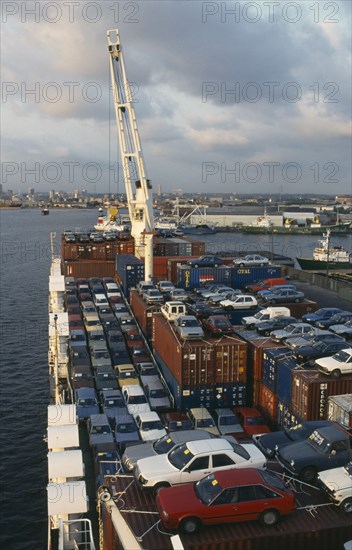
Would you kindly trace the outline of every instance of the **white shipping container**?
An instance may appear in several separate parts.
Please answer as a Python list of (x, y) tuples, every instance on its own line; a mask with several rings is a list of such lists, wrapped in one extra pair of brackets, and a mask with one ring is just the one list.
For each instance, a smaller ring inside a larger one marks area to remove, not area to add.
[(339, 423), (344, 427), (348, 429), (352, 429), (352, 394), (346, 394), (342, 395), (330, 396), (328, 399), (328, 419), (333, 420)]

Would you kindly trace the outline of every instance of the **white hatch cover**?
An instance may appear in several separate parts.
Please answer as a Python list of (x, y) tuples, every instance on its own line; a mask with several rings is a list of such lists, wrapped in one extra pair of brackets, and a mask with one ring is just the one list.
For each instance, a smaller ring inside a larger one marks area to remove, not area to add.
[(49, 313), (49, 336), (54, 336), (55, 334), (55, 328), (54, 317), (56, 314), (57, 318), (57, 327), (58, 335), (61, 336), (69, 336), (69, 329), (68, 316), (67, 312), (60, 312), (56, 313)]
[(63, 425), (73, 425), (77, 424), (76, 409), (76, 405), (72, 404), (64, 404), (60, 405), (48, 405), (48, 426), (52, 425), (56, 426)]
[(83, 459), (81, 450), (70, 450), (62, 452), (48, 452), (48, 475), (49, 479), (62, 478), (83, 477), (84, 475)]
[(65, 425), (63, 426), (48, 426), (47, 432), (48, 434), (48, 448), (51, 449), (57, 448), (59, 449), (66, 448), (79, 447), (79, 442), (78, 425)]
[(49, 292), (59, 292), (57, 291), (64, 292), (65, 290), (65, 280), (64, 276), (60, 275), (53, 275), (49, 276)]
[(67, 515), (71, 514), (84, 513), (88, 511), (88, 498), (86, 494), (86, 485), (84, 481), (72, 481), (74, 482), (58, 483), (50, 483), (47, 485), (48, 501), (48, 514), (51, 516), (64, 514)]

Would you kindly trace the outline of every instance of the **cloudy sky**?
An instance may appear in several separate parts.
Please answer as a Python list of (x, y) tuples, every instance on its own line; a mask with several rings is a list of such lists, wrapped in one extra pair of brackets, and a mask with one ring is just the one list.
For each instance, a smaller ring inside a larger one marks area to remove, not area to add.
[(195, 192), (351, 193), (351, 57), (351, 4), (348, 0), (332, 2), (296, 1), (219, 2), (207, 1), (122, 1), (3, 2), (1, 6), (2, 134), (2, 188), (16, 191), (85, 188), (90, 192), (124, 192), (123, 180), (116, 176), (119, 161), (115, 117), (110, 87), (106, 29), (119, 29), (129, 81), (133, 83), (133, 97), (148, 175), (155, 189), (160, 185), (163, 191), (178, 189)]

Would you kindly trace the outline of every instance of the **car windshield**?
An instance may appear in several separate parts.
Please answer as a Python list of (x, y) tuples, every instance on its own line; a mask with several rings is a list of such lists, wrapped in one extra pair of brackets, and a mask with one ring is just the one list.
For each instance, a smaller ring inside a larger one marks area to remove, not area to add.
[(177, 447), (173, 450), (171, 450), (168, 456), (169, 461), (176, 469), (180, 470), (186, 466), (193, 458), (194, 456), (187, 447), (187, 442)]
[(214, 427), (214, 421), (211, 419), (199, 419), (201, 420), (197, 420), (196, 423), (197, 428), (201, 428)]
[(183, 421), (171, 421), (169, 424), (169, 429), (170, 431), (185, 430), (193, 429), (193, 425), (192, 425), (191, 421), (185, 420), (181, 420)]
[(327, 346), (327, 344), (325, 342), (321, 341), (316, 341), (313, 345), (316, 350), (324, 352)]
[(103, 359), (101, 358), (108, 359), (110, 357), (108, 352), (104, 351), (94, 351), (96, 352), (92, 352), (92, 358), (97, 359)]
[(334, 355), (333, 354), (333, 359), (340, 362), (346, 363), (351, 362), (352, 358), (352, 355), (348, 353), (345, 351), (342, 350), (340, 351)]
[(159, 292), (160, 291), (151, 289), (148, 291), (149, 295), (150, 296), (159, 296)]
[(170, 436), (169, 434), (165, 435), (165, 436), (158, 440), (153, 443), (153, 447), (154, 451), (158, 454), (164, 454), (168, 452), (174, 447), (174, 442)]
[(292, 333), (297, 330), (298, 331), (297, 327), (294, 324), (292, 325), (293, 324), (286, 326), (284, 330), (285, 333)]
[(121, 407), (125, 406), (124, 405), (122, 398), (109, 398), (104, 402), (104, 406), (108, 408)]
[(143, 395), (138, 395), (136, 396), (130, 396), (129, 400), (129, 404), (143, 404), (147, 403), (147, 400), (145, 396)]
[(285, 492), (288, 492), (288, 488), (284, 484), (279, 476), (273, 472), (261, 470), (258, 470), (258, 471), (260, 475), (263, 479), (265, 483)]
[(261, 416), (256, 416), (252, 417), (247, 417), (246, 420), (246, 425), (251, 426), (262, 425), (266, 425), (266, 423), (265, 419)]
[(211, 474), (194, 484), (194, 489), (197, 496), (201, 502), (207, 505), (209, 504), (222, 492), (223, 488), (215, 478), (215, 474)]
[(268, 314), (261, 312), (259, 312), (254, 315), (254, 318), (259, 320), (264, 319), (266, 319), (268, 315)]
[(78, 405), (83, 407), (94, 406), (98, 403), (96, 401), (94, 398), (79, 398), (77, 402)]
[(156, 420), (154, 421), (150, 421), (142, 422), (141, 428), (143, 431), (156, 430), (161, 430), (163, 429), (163, 425), (161, 422), (161, 421)]
[(231, 323), (229, 321), (225, 320), (215, 320), (215, 326), (225, 328), (226, 326), (226, 328), (231, 326)]
[(111, 381), (116, 380), (116, 377), (114, 373), (99, 373), (96, 375), (97, 379), (98, 380), (102, 380), (106, 381), (107, 380)]
[(157, 370), (154, 368), (156, 367), (142, 367), (140, 370), (140, 375), (143, 376), (153, 376), (158, 375)]
[(132, 423), (116, 423), (115, 431), (123, 433), (132, 433), (136, 431), (136, 429), (135, 425), (131, 422)]
[(196, 319), (192, 320), (182, 320), (181, 322), (181, 326), (184, 327), (199, 327), (199, 325)]
[(327, 439), (326, 439), (316, 430), (310, 435), (308, 440), (312, 447), (318, 450), (323, 453), (325, 453), (328, 449), (330, 445)]
[(149, 397), (152, 398), (163, 398), (167, 396), (166, 392), (163, 388), (159, 388), (161, 389), (150, 390)]
[(250, 459), (250, 455), (245, 449), (243, 446), (237, 443), (230, 441), (229, 442), (230, 444), (235, 453), (240, 456), (246, 460), (248, 460)]
[(236, 417), (235, 417), (231, 415), (227, 416), (223, 416), (219, 418), (219, 425), (226, 426), (234, 425), (239, 424), (239, 422), (236, 418)]
[(136, 375), (134, 371), (129, 371), (127, 372), (121, 372), (118, 374), (118, 378), (121, 379), (125, 379), (130, 378)]
[(91, 430), (91, 434), (106, 434), (111, 433), (111, 430), (109, 425), (104, 425), (100, 426), (93, 426)]

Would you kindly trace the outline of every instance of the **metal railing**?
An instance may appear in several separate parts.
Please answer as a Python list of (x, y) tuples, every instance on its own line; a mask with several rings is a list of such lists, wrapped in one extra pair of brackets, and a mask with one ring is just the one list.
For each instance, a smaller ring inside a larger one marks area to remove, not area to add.
[[(64, 550), (68, 549), (79, 550), (96, 550), (93, 535), (91, 521), (85, 517), (80, 519), (72, 520), (60, 520), (59, 525), (59, 541), (58, 550)], [(77, 528), (72, 529), (72, 528), (77, 523)]]

